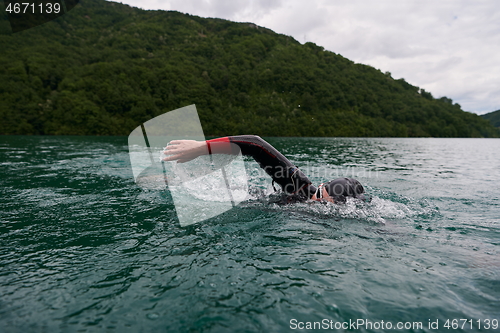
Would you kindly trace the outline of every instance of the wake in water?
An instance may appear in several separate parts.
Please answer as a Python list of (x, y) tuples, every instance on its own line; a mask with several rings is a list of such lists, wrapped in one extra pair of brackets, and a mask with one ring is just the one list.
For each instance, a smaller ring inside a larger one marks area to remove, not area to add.
[(353, 219), (378, 224), (385, 225), (387, 220), (408, 219), (418, 217), (425, 218), (429, 218), (438, 214), (437, 208), (432, 207), (425, 200), (421, 201), (411, 200), (407, 203), (393, 201), (376, 196), (369, 202), (364, 202), (356, 199), (348, 198), (345, 204), (335, 204), (324, 202), (306, 202), (287, 205), (280, 205), (275, 202), (272, 197), (266, 203), (262, 200), (257, 201), (253, 200), (242, 203), (239, 205), (245, 207), (262, 208), (274, 210), (291, 211), (296, 211), (312, 215), (320, 218)]
[(299, 203), (287, 204), (282, 204), (286, 200), (286, 196), (279, 192), (268, 195), (268, 192), (258, 188), (251, 189), (252, 196), (247, 201), (240, 203), (240, 207), (282, 211), (287, 211), (298, 212), (313, 216), (320, 219), (332, 218), (337, 220), (340, 219), (351, 219), (373, 223), (380, 225), (385, 225), (388, 220), (398, 220), (411, 219), (426, 220), (439, 215), (438, 209), (425, 199), (418, 200), (368, 187), (368, 192), (372, 194), (370, 200), (364, 201), (348, 197), (346, 202), (342, 204), (335, 204), (328, 202), (307, 201)]

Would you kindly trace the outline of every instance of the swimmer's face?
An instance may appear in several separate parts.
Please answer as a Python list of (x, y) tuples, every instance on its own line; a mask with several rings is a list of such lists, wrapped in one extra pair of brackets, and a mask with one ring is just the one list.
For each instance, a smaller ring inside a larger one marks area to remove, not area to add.
[(311, 198), (311, 200), (318, 201), (326, 201), (330, 202), (335, 203), (334, 199), (330, 196), (323, 185), (323, 184), (320, 185), (321, 197), (318, 198), (316, 192)]

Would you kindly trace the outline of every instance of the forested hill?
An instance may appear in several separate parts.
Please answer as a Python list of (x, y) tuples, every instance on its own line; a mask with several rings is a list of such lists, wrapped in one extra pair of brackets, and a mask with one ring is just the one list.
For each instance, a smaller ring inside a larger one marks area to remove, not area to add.
[(495, 127), (500, 128), (500, 110), (498, 110), (496, 111), (481, 115), (481, 117), (489, 121)]
[(231, 135), (249, 133), (265, 136), (380, 136), (499, 137), (499, 132), (489, 122), (474, 114), (462, 111), (460, 106), (447, 98), (435, 99), (430, 93), (372, 67), (355, 63), (312, 43), (301, 44), (292, 38), (249, 23), (236, 23), (219, 19), (209, 19), (168, 11), (147, 11), (101, 0), (83, 0), (74, 9), (56, 20), (35, 28), (12, 34), (6, 16), (0, 18), (0, 118), (0, 134), (126, 135), (141, 123), (165, 112), (195, 103), (206, 135)]

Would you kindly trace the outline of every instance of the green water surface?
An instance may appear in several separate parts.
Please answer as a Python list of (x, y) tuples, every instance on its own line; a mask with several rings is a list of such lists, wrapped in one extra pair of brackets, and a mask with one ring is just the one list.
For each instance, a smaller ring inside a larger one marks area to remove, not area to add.
[[(376, 325), (323, 330), (334, 332), (386, 332), (379, 323), (391, 323), (394, 332), (495, 332), (493, 319), (500, 320), (500, 170), (500, 140), (486, 139), (266, 138), (305, 172), (316, 183), (343, 176), (358, 178), (372, 198), (370, 203), (349, 202), (345, 205), (313, 203), (278, 206), (264, 199), (247, 201), (217, 217), (185, 228), (179, 226), (169, 191), (142, 190), (133, 182), (126, 137), (38, 137), (0, 136), (0, 332), (304, 332), (297, 325), (346, 323), (359, 320), (370, 321)], [(259, 187), (257, 178), (251, 176), (255, 163), (247, 160), (250, 183)], [(396, 329), (397, 323), (422, 323), (422, 327)], [(444, 326), (453, 319), (464, 319), (455, 330)]]

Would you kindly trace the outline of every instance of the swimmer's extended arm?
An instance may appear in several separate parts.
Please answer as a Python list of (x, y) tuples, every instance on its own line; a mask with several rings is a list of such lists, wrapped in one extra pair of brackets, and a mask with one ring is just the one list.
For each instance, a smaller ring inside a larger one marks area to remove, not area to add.
[[(165, 148), (163, 153), (170, 156), (163, 158), (163, 161), (173, 161), (177, 160), (178, 163), (183, 163), (192, 160), (201, 155), (216, 154), (228, 154), (237, 155), (241, 151), (243, 155), (253, 155), (245, 150), (247, 153), (243, 152), (239, 144), (237, 143), (232, 144), (231, 138), (237, 138), (235, 137), (225, 137), (206, 141), (184, 140), (172, 140)], [(255, 136), (247, 136), (251, 138)]]
[(305, 175), (283, 155), (271, 145), (261, 138), (253, 135), (236, 136), (226, 137), (206, 141), (182, 140), (177, 140), (171, 141), (165, 149), (164, 153), (171, 156), (164, 158), (164, 161), (172, 161), (176, 160), (181, 163), (189, 161), (201, 155), (212, 154), (237, 154), (241, 151), (242, 155), (253, 157), (260, 166), (272, 179), (282, 187), (283, 191), (289, 194), (300, 194), (309, 198), (313, 195), (316, 189)]
[(206, 141), (184, 140), (172, 140), (165, 148), (163, 153), (170, 156), (163, 158), (163, 161), (173, 161), (177, 160), (178, 163), (182, 163), (187, 162), (194, 159), (199, 156), (209, 154)]
[(241, 152), (243, 155), (252, 157), (264, 168), (279, 165), (284, 167), (293, 166), (291, 162), (271, 145), (259, 137), (252, 135), (245, 135), (241, 136), (224, 137), (205, 141), (185, 140), (173, 140), (164, 148), (164, 154), (170, 156), (163, 158), (163, 161), (176, 161), (182, 163), (192, 160), (198, 156), (210, 154), (232, 154), (236, 155)]

